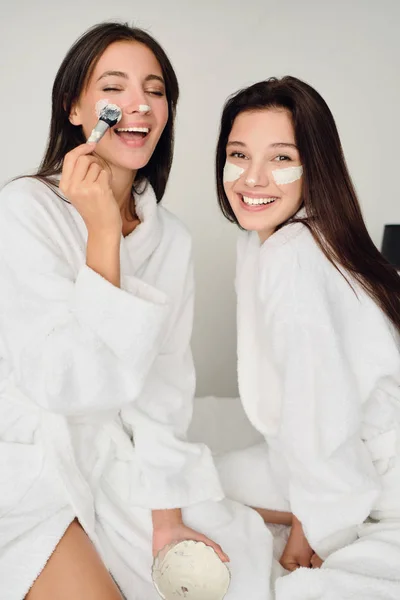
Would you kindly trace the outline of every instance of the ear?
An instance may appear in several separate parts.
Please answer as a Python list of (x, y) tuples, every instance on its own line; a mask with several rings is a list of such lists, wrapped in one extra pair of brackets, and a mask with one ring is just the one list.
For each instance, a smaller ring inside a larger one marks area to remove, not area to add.
[(81, 112), (77, 101), (72, 104), (71, 110), (69, 116), (69, 120), (73, 125), (77, 126), (82, 125)]

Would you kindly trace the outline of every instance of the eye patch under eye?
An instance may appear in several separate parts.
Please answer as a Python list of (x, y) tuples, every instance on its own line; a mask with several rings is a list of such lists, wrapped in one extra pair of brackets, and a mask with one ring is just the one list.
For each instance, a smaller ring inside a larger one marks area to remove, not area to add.
[(276, 169), (272, 171), (272, 175), (276, 184), (280, 185), (292, 183), (301, 178), (303, 172), (303, 168), (300, 164), (300, 166), (289, 167), (282, 169)]
[[(272, 171), (272, 175), (276, 184), (281, 185), (292, 183), (301, 178), (303, 173), (303, 167), (301, 166), (288, 167), (283, 169), (275, 169)], [(223, 172), (223, 183), (235, 181), (241, 177), (245, 170), (242, 168), (228, 161), (226, 161)]]
[(236, 180), (240, 178), (240, 177), (244, 172), (246, 170), (228, 161), (226, 161), (223, 172), (223, 182), (231, 182)]

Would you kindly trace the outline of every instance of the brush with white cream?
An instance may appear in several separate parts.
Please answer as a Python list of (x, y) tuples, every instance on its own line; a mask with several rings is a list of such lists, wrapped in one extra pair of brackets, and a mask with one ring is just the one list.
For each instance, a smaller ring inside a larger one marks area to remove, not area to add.
[(95, 142), (99, 142), (104, 135), (108, 129), (115, 126), (122, 118), (122, 111), (120, 107), (114, 104), (107, 104), (103, 106), (99, 112), (99, 119), (96, 125), (92, 131), (88, 139), (87, 138), (87, 143)]

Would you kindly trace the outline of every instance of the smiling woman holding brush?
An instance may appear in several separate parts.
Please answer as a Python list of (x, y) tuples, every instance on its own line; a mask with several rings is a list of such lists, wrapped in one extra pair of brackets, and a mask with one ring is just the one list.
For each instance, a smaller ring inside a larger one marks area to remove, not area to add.
[[(159, 597), (150, 579), (153, 556), (171, 542), (187, 539), (205, 542), (226, 563), (231, 558), (232, 584), (226, 599), (243, 600), (247, 591), (253, 600), (263, 600), (269, 596), (264, 566), (270, 558), (270, 537), (258, 514), (234, 502), (224, 501), (210, 452), (204, 445), (187, 443), (186, 432), (191, 418), (195, 379), (190, 350), (193, 306), (193, 287), (190, 237), (177, 219), (161, 206), (172, 162), (174, 116), (179, 88), (172, 66), (159, 44), (144, 31), (116, 23), (105, 23), (90, 29), (72, 46), (59, 69), (53, 87), (52, 117), (47, 151), (36, 176), (16, 178), (0, 192), (0, 526), (0, 569), (1, 597), (10, 600), (118, 600), (122, 594), (129, 600), (151, 600)], [(119, 121), (99, 125), (109, 104), (120, 108)], [(96, 143), (86, 143), (94, 128)]]

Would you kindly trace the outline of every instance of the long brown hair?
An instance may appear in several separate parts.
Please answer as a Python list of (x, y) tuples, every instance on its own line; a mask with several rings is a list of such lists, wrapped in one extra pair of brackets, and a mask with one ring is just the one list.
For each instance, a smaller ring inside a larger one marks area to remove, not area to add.
[(331, 112), (323, 98), (310, 86), (297, 78), (286, 76), (281, 79), (273, 78), (255, 84), (237, 93), (226, 102), (223, 111), (216, 155), (216, 173), (218, 200), (224, 216), (229, 220), (238, 224), (224, 190), (223, 181), (223, 170), (226, 159), (226, 146), (235, 118), (242, 112), (275, 108), (283, 108), (290, 112), (295, 134), (296, 142), (304, 169), (302, 197), (307, 216), (303, 221), (328, 259), (337, 268), (341, 268), (362, 286), (367, 293), (380, 307), (400, 333), (400, 278), (395, 269), (385, 259), (373, 243), (366, 228), (353, 184), (348, 171), (335, 122)]
[(84, 33), (69, 50), (58, 71), (53, 85), (52, 98), (52, 114), (47, 149), (36, 176), (47, 184), (54, 185), (54, 176), (60, 174), (65, 154), (85, 141), (82, 129), (70, 123), (69, 116), (73, 103), (77, 100), (90, 77), (100, 57), (109, 45), (118, 41), (135, 41), (147, 46), (154, 54), (160, 65), (164, 77), (168, 107), (168, 120), (158, 143), (150, 160), (137, 174), (135, 180), (135, 188), (138, 188), (143, 181), (147, 180), (153, 188), (158, 202), (163, 198), (172, 163), (174, 140), (174, 121), (179, 92), (178, 82), (172, 66), (166, 54), (156, 40), (143, 30), (119, 22), (106, 22), (94, 26)]

